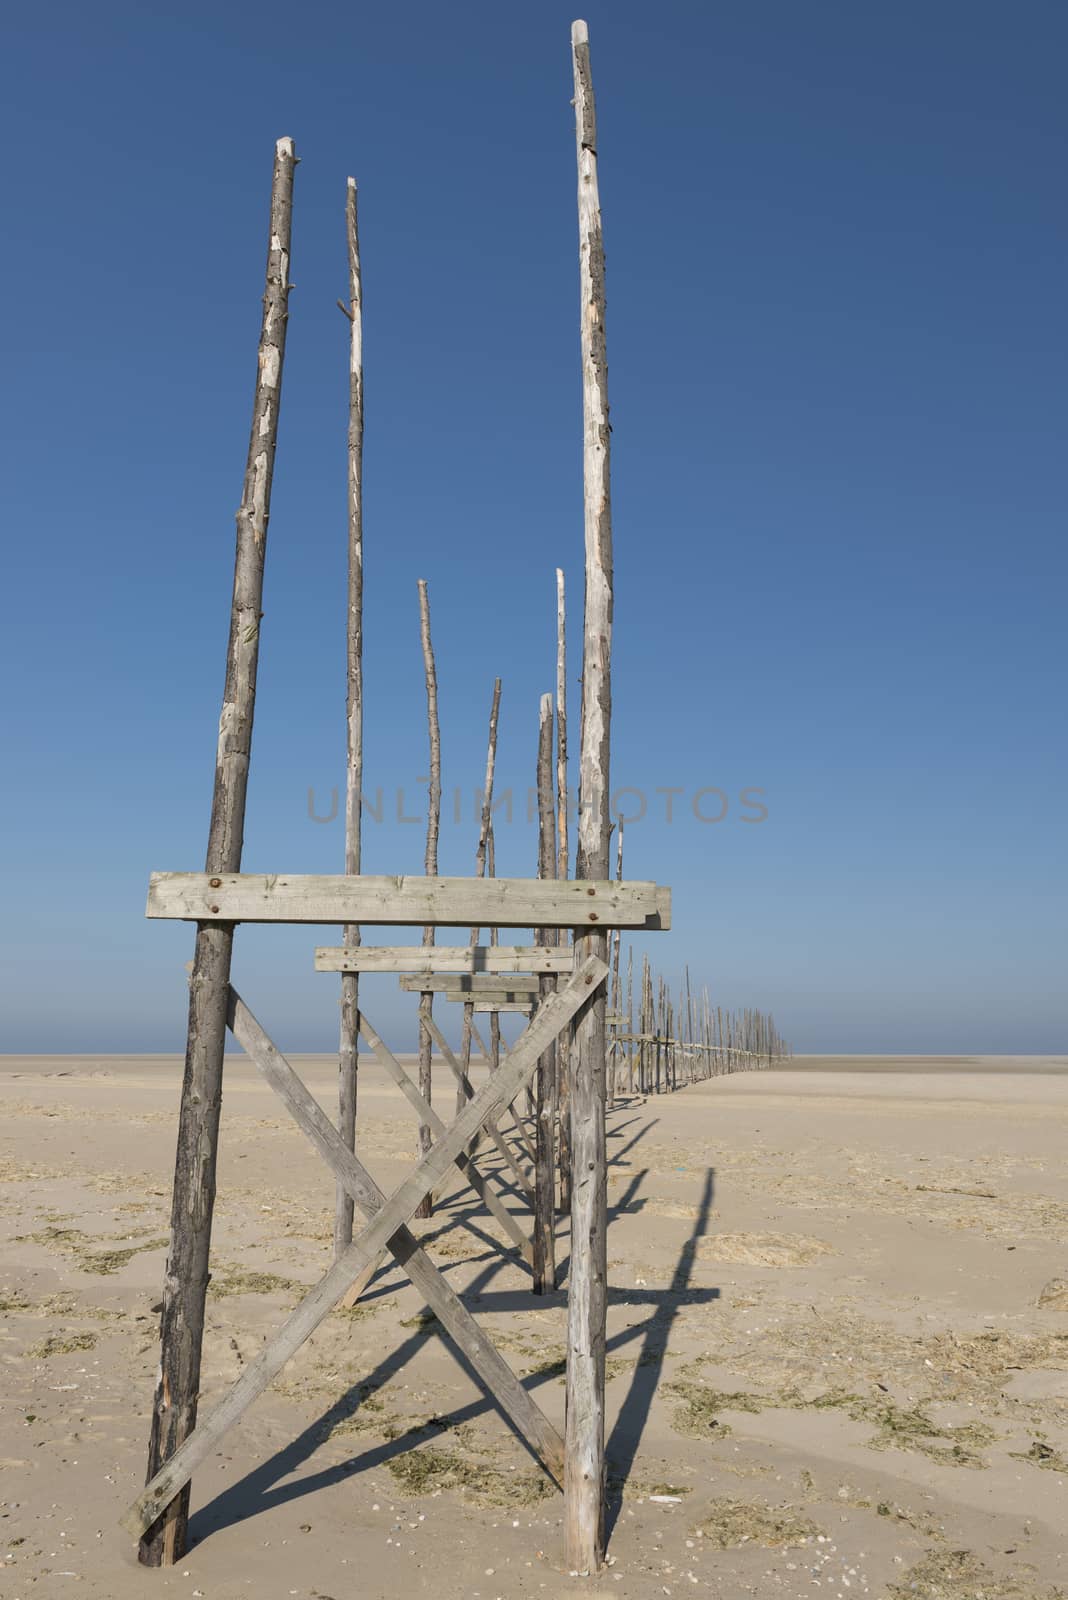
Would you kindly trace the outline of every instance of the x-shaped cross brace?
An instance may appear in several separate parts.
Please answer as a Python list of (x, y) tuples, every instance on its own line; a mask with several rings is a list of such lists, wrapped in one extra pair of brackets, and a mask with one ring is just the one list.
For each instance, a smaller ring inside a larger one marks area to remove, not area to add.
[(423, 1201), (489, 1119), (495, 1118), (529, 1079), (545, 1049), (591, 997), (609, 972), (605, 961), (590, 956), (555, 996), (549, 996), (502, 1064), (388, 1199), (341, 1139), (324, 1112), (232, 988), (228, 1020), (233, 1033), (369, 1221), (309, 1293), (210, 1414), (183, 1441), (123, 1517), (121, 1524), (137, 1537), (146, 1532), (189, 1481), (195, 1469), (308, 1338), (356, 1278), (376, 1261), (383, 1247), (388, 1248), (495, 1399), (557, 1481), (562, 1483), (564, 1442), (405, 1226)]

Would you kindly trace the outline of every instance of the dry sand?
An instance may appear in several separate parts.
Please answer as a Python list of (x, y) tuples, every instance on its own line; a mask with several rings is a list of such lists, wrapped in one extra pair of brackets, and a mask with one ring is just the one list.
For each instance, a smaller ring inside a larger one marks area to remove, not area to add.
[[(175, 1058), (0, 1058), (4, 1137), (0, 1190), (6, 1245), (0, 1284), (4, 1373), (0, 1455), (0, 1595), (125, 1599), (156, 1594), (342, 1600), (395, 1595), (454, 1597), (727, 1595), (1046, 1600), (1068, 1593), (1068, 1190), (1063, 1163), (1068, 1127), (1068, 1061), (831, 1058), (715, 1081), (611, 1113), (609, 1386), (613, 1566), (586, 1581), (562, 1570), (561, 1502), (443, 1343), (399, 1272), (385, 1271), (354, 1313), (335, 1312), (194, 1480), (194, 1548), (175, 1570), (144, 1572), (116, 1519), (141, 1487), (153, 1379), (179, 1072)], [(228, 1064), (203, 1405), (211, 1405), (329, 1260), (333, 1186), (324, 1169), (242, 1057)], [(436, 1261), (561, 1424), (566, 1297), (533, 1298), (526, 1274), (497, 1248), (497, 1228), (457, 1189), (421, 1231)], [(366, 1064), (361, 1075), (361, 1153), (385, 1188), (394, 1186), (410, 1158), (414, 1124), (400, 1096)], [(333, 1094), (333, 1062), (294, 1058), (325, 1106)]]

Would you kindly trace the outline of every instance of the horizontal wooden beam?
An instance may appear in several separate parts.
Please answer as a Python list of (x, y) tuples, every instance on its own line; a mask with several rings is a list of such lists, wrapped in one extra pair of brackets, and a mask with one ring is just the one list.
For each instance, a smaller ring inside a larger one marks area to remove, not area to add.
[(319, 946), (315, 953), (315, 969), (327, 972), (358, 972), (455, 974), (570, 973), (573, 969), (573, 947), (523, 946), (381, 946), (365, 945), (357, 948)]
[[(532, 1000), (510, 1002), (476, 998), (473, 1005), (473, 1011), (477, 1014), (510, 1013), (529, 1015), (534, 1003)], [(461, 1001), (465, 997), (457, 995), (450, 995), (445, 997), (451, 1001)]]
[(333, 875), (152, 873), (146, 911), (147, 917), (213, 922), (529, 927), (581, 927), (662, 929), (670, 926), (670, 891), (650, 882)]
[(401, 988), (409, 992), (440, 992), (451, 998), (475, 999), (479, 998), (510, 999), (536, 999), (539, 994), (539, 979), (535, 977), (513, 977), (495, 974), (424, 974), (420, 975), (402, 975), (399, 980)]

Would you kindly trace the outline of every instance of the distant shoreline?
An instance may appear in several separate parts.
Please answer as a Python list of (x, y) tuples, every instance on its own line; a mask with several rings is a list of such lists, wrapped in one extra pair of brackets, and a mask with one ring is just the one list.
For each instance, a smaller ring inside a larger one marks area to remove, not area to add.
[[(933, 1077), (956, 1074), (1032, 1076), (1068, 1076), (1068, 1055), (1001, 1055), (802, 1054), (776, 1064), (770, 1071), (792, 1074), (847, 1073)], [(163, 1072), (181, 1074), (184, 1058), (177, 1052), (111, 1053), (74, 1052), (70, 1053), (0, 1054), (0, 1076), (74, 1076)], [(289, 1051), (292, 1061), (331, 1071), (336, 1065), (336, 1055), (329, 1052)], [(252, 1068), (248, 1058), (239, 1050), (227, 1051), (227, 1070)], [(372, 1066), (372, 1058), (361, 1053), (361, 1070)]]
[(845, 1054), (841, 1055), (798, 1055), (780, 1065), (778, 1069), (787, 1072), (832, 1072), (939, 1075), (945, 1073), (1051, 1075), (1068, 1075), (1068, 1056), (1048, 1055), (879, 1055)]

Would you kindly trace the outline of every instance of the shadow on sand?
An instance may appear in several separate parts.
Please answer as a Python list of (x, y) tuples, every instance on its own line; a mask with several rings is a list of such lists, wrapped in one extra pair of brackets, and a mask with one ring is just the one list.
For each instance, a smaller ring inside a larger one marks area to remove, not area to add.
[[(357, 1414), (362, 1401), (396, 1377), (426, 1341), (426, 1329), (410, 1335), (287, 1445), (195, 1512), (189, 1523), (190, 1543), (201, 1542), (213, 1533), (387, 1463), (431, 1439), (498, 1408), (487, 1395), (326, 1468), (291, 1480), (335, 1427)], [(713, 1172), (705, 1177), (697, 1219), (666, 1289), (610, 1288), (609, 1304), (648, 1307), (650, 1315), (606, 1339), (606, 1354), (621, 1351), (640, 1339), (629, 1389), (608, 1440), (609, 1482), (607, 1517), (609, 1531), (618, 1519), (624, 1483), (632, 1469), (660, 1377), (671, 1329), (681, 1305), (712, 1302), (720, 1296), (718, 1288), (698, 1289), (691, 1285), (698, 1238), (706, 1231), (712, 1203)], [(482, 1210), (463, 1193), (446, 1198), (435, 1214), (448, 1220), (449, 1231), (460, 1224), (488, 1247), (475, 1259), (481, 1270), (460, 1296), (472, 1312), (536, 1311), (566, 1301), (565, 1289), (540, 1297), (525, 1289), (491, 1289), (500, 1268), (520, 1264), (515, 1253), (502, 1255), (500, 1242), (482, 1230)], [(648, 1171), (634, 1173), (608, 1213), (609, 1220), (641, 1208), (639, 1193)], [(391, 1262), (362, 1299), (368, 1304), (396, 1292), (406, 1279)], [(608, 1159), (610, 1169), (656, 1125), (656, 1118), (643, 1125)], [(482, 1387), (477, 1374), (435, 1321), (428, 1326), (441, 1333), (450, 1351), (475, 1387)], [(552, 1370), (528, 1375), (523, 1385), (533, 1391), (556, 1376)], [(507, 1169), (484, 1157), (479, 1160), (484, 1171), (506, 1181)], [(437, 1264), (443, 1275), (472, 1264), (470, 1259)], [(619, 1138), (639, 1119), (633, 1118), (610, 1129), (609, 1139)], [(566, 1281), (566, 1260), (557, 1276)], [(509, 1419), (500, 1412), (503, 1422), (515, 1433)]]

